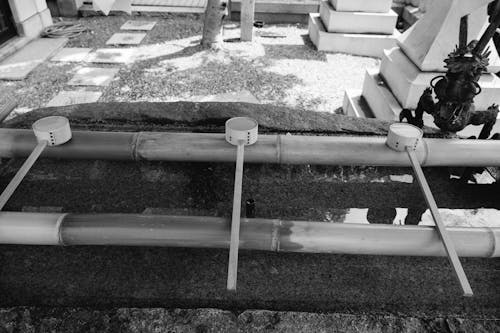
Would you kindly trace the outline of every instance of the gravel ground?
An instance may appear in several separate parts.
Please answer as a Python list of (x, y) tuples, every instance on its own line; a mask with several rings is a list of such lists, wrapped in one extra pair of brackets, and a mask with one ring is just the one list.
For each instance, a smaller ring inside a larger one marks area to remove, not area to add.
[[(89, 31), (70, 41), (66, 47), (86, 47), (94, 49), (106, 47), (106, 42), (128, 19), (153, 20), (157, 21), (155, 28), (149, 32), (139, 48), (143, 56), (132, 64), (110, 65), (97, 65), (101, 67), (120, 67), (119, 73), (111, 85), (105, 88), (93, 87), (77, 88), (65, 85), (78, 68), (89, 65), (84, 63), (61, 63), (45, 62), (32, 72), (26, 80), (14, 82), (0, 81), (0, 94), (12, 94), (18, 99), (21, 111), (43, 106), (61, 90), (75, 90), (104, 91), (100, 101), (163, 101), (192, 100), (193, 98), (247, 90), (263, 103), (267, 103), (315, 111), (335, 112), (342, 104), (345, 88), (361, 89), (366, 68), (376, 68), (380, 61), (376, 59), (339, 54), (330, 54), (316, 51), (307, 34), (307, 25), (269, 25), (262, 29), (256, 29), (256, 37), (253, 43), (227, 42), (218, 50), (205, 50), (198, 46), (203, 26), (202, 17), (198, 15), (165, 15), (160, 17), (120, 16), (79, 18), (79, 22), (88, 27)], [(227, 23), (224, 32), (224, 37), (227, 41), (239, 36), (239, 28), (235, 23)], [(279, 34), (282, 38), (271, 38), (260, 36), (269, 33)]]
[(123, 332), (191, 332), (195, 333), (210, 332), (337, 332), (354, 333), (369, 332), (373, 333), (406, 332), (410, 333), (431, 332), (493, 332), (500, 327), (498, 321), (485, 319), (437, 318), (399, 317), (387, 315), (358, 315), (334, 313), (277, 312), (273, 311), (248, 310), (239, 314), (217, 309), (149, 309), (127, 308), (100, 310), (77, 308), (24, 308), (0, 309), (0, 325), (8, 330), (23, 332)]

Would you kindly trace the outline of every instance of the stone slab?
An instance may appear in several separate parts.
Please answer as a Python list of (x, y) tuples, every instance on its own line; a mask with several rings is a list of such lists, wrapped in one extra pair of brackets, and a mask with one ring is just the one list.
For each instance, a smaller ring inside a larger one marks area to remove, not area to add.
[(393, 34), (396, 24), (398, 16), (395, 12), (391, 10), (385, 13), (353, 12), (348, 12), (336, 11), (332, 6), (328, 0), (323, 0), (320, 4), (320, 16), (325, 28), (328, 32), (351, 33), (384, 34), (389, 35)]
[(63, 106), (68, 105), (77, 104), (90, 103), (97, 102), (101, 96), (103, 92), (81, 91), (62, 91), (52, 99), (52, 100), (48, 102), (47, 107)]
[(326, 31), (319, 14), (309, 14), (309, 35), (312, 42), (317, 47), (318, 51), (325, 51), (345, 53), (355, 55), (375, 57), (379, 58), (383, 56), (383, 50), (395, 47), (397, 38), (400, 34), (396, 29), (392, 35), (360, 34), (330, 33)]
[(157, 22), (155, 21), (145, 21), (133, 20), (129, 20), (119, 28), (122, 30), (132, 30), (145, 31), (149, 31), (153, 29)]
[(108, 45), (139, 45), (146, 35), (146, 33), (116, 33), (105, 43)]
[(85, 86), (107, 86), (113, 79), (119, 69), (117, 68), (95, 68), (88, 67), (79, 69), (75, 75), (68, 83), (68, 85)]
[(137, 50), (134, 48), (109, 48), (107, 49), (99, 49), (94, 52), (90, 53), (86, 61), (96, 63), (130, 63), (134, 61), (137, 53)]
[[(443, 73), (435, 72), (422, 72), (405, 54), (401, 49), (396, 47), (390, 50), (385, 50), (382, 59), (380, 71), (382, 76), (401, 105), (405, 108), (416, 109), (418, 101), (425, 88), (429, 86), (432, 79), (439, 75), (443, 75)], [(500, 104), (500, 79), (494, 74), (484, 73), (479, 81), (482, 91), (475, 99), (476, 109), (485, 110), (494, 103)]]
[(401, 112), (402, 108), (389, 89), (379, 74), (376, 70), (369, 69), (366, 71), (362, 94), (370, 108), (375, 118), (387, 121), (392, 121), (399, 120), (399, 113)]
[[(399, 39), (398, 44), (410, 59), (423, 71), (445, 71), (444, 65), (443, 61), (451, 51), (453, 51), (458, 43), (460, 20), (463, 16), (469, 14), (468, 41), (479, 38), (487, 25), (487, 4), (493, 0), (478, 0), (474, 1), (466, 0), (441, 0), (429, 2), (425, 15), (404, 33)], [(493, 43), (489, 44), (491, 50), (489, 71), (493, 73), (500, 71), (500, 59), (497, 51)]]
[(41, 38), (33, 41), (0, 63), (0, 79), (9, 80), (21, 80), (27, 77), (32, 70), (51, 56), (66, 44), (68, 40), (67, 38)]
[(334, 8), (338, 11), (351, 12), (378, 12), (383, 13), (388, 12), (391, 8), (392, 0), (368, 0), (370, 1), (362, 0), (330, 0), (330, 2)]
[(92, 49), (90, 48), (63, 48), (53, 57), (52, 57), (51, 61), (70, 62), (79, 62), (84, 61)]

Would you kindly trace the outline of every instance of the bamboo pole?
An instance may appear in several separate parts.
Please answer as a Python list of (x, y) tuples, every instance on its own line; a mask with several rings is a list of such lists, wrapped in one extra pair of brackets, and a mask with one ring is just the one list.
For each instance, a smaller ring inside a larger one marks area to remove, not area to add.
[(10, 198), (22, 181), (33, 165), (44, 150), (47, 146), (48, 142), (44, 140), (39, 142), (32, 152), (26, 160), (13, 178), (4, 190), (0, 196), (0, 210), (2, 210)]
[[(0, 212), (0, 244), (49, 245), (65, 245), (69, 246), (92, 245), (121, 246), (159, 246), (227, 249), (230, 243), (229, 220), (224, 218), (196, 216), (176, 216), (117, 214), (77, 214)], [(282, 252), (319, 253), (337, 253), (359, 255), (418, 256), (447, 256), (441, 240), (434, 227), (428, 226), (373, 225), (257, 219), (241, 219), (240, 249)], [(500, 257), (500, 228), (477, 228), (451, 227), (447, 230), (459, 256), (464, 257)]]
[[(43, 152), (42, 157), (64, 159), (138, 160), (159, 161), (213, 162), (235, 162), (234, 149), (224, 140), (224, 134), (155, 132), (92, 132), (73, 131), (73, 139), (62, 146), (55, 146)], [(306, 164), (329, 165), (412, 166), (406, 155), (389, 149), (385, 144), (386, 137), (328, 136), (260, 135), (258, 142), (245, 150), (245, 162), (252, 163)], [(423, 139), (423, 144), (417, 148), (416, 153), (421, 165), (426, 167), (449, 166), (500, 166), (500, 154), (492, 154), (491, 152), (500, 151), (500, 141), (494, 140), (428, 139)], [(25, 157), (29, 155), (37, 143), (32, 131), (16, 129), (0, 129), (0, 158)]]
[(455, 249), (454, 244), (449, 235), (439, 213), (437, 205), (421, 168), (417, 157), (414, 152), (413, 147), (407, 147), (406, 149), (414, 171), (428, 206), (430, 210), (438, 232), (441, 238), (449, 260), (454, 270), (456, 276), (465, 296), (470, 297), (474, 295)]
[(234, 189), (233, 204), (230, 245), (228, 270), (227, 285), (227, 289), (231, 291), (235, 291), (237, 282), (237, 273), (238, 259), (239, 241), (240, 229), (241, 207), (242, 183), (244, 154), (244, 141), (239, 140), (237, 147), (237, 152)]

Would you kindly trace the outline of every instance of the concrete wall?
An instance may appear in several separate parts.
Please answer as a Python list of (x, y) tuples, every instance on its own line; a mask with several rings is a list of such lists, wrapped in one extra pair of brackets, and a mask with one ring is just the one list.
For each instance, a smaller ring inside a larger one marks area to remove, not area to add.
[(45, 0), (8, 0), (19, 35), (24, 37), (31, 38), (37, 37), (45, 27), (52, 25), (53, 21)]

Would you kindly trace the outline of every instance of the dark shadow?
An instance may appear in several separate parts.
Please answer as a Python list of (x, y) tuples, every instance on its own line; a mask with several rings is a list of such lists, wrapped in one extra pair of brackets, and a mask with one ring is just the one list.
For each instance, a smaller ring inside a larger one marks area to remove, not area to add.
[(397, 214), (397, 212), (395, 208), (370, 208), (367, 213), (367, 219), (370, 224), (393, 224), (395, 218)]
[(406, 216), (404, 224), (407, 225), (418, 225), (421, 221), (422, 220), (422, 216), (425, 212), (427, 208), (415, 207), (409, 207), (408, 210), (407, 216)]

